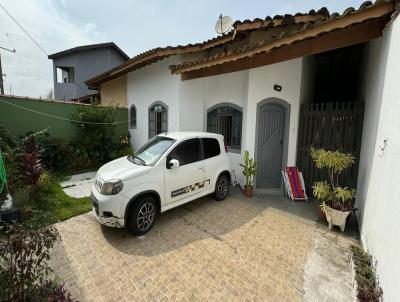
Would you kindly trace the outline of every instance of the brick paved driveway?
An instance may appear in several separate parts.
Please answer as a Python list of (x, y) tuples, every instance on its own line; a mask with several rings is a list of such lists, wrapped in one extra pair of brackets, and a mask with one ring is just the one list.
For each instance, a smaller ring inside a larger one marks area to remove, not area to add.
[[(316, 205), (300, 203), (293, 204), (284, 197), (261, 196), (245, 200), (237, 189), (224, 202), (217, 202), (208, 196), (165, 213), (159, 217), (153, 229), (143, 238), (134, 237), (124, 230), (118, 230), (100, 226), (91, 213), (78, 216), (57, 225), (63, 239), (56, 249), (53, 266), (56, 274), (64, 280), (75, 297), (82, 301), (297, 301), (301, 300), (316, 301), (327, 293), (333, 300), (342, 301), (351, 294), (350, 273), (347, 257), (348, 246), (352, 239), (335, 232), (329, 232), (315, 221), (317, 214)], [(318, 269), (322, 264), (341, 276), (336, 280)]]

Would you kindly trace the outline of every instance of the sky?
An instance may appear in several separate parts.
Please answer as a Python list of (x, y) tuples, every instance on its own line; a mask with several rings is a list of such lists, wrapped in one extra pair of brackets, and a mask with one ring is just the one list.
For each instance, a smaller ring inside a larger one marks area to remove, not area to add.
[[(131, 57), (144, 51), (157, 47), (180, 45), (204, 41), (216, 36), (214, 26), (220, 14), (227, 15), (234, 20), (241, 20), (301, 12), (307, 12), (311, 9), (317, 10), (322, 7), (327, 7), (329, 11), (342, 13), (349, 5), (358, 8), (363, 0), (301, 0), (283, 0), (279, 1), (265, 0), (240, 0), (185, 0), (80, 0), (0, 0), (0, 2), (42, 47), (48, 55), (66, 49), (81, 45), (113, 41)], [(0, 49), (6, 94), (36, 97), (48, 95), (53, 88), (52, 61), (28, 37), (0, 7), (0, 46), (17, 50), (12, 53)]]

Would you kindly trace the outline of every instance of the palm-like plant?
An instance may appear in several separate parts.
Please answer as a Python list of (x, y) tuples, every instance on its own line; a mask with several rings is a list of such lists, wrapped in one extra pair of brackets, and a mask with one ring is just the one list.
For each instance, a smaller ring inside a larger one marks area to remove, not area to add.
[(322, 149), (317, 149), (311, 148), (310, 152), (313, 160), (317, 168), (322, 169), (327, 169), (329, 177), (328, 176), (328, 181), (319, 181), (314, 183), (313, 188), (313, 193), (316, 198), (323, 201), (332, 208), (342, 211), (349, 211), (353, 209), (353, 203), (357, 190), (339, 186), (339, 175), (346, 169), (350, 167), (354, 164), (354, 157), (350, 154), (337, 151), (329, 151)]
[(245, 151), (244, 158), (244, 164), (240, 164), (241, 167), (243, 167), (243, 172), (242, 172), (245, 177), (246, 180), (245, 187), (252, 187), (253, 185), (253, 181), (254, 177), (256, 174), (256, 162), (252, 159), (250, 158), (249, 153), (248, 151)]

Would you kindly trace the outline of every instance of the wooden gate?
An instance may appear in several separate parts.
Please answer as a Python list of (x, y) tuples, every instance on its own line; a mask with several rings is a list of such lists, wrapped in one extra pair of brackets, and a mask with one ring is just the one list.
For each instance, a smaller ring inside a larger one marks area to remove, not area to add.
[(340, 185), (356, 189), (363, 122), (364, 103), (360, 102), (342, 102), (340, 103), (314, 103), (301, 105), (300, 114), (299, 130), (297, 152), (297, 165), (303, 173), (306, 187), (310, 193), (314, 181), (327, 179), (326, 173), (317, 169), (314, 164), (310, 156), (310, 148), (312, 147), (335, 151), (348, 152), (355, 156), (355, 163), (352, 168), (347, 171), (343, 172), (339, 179)]

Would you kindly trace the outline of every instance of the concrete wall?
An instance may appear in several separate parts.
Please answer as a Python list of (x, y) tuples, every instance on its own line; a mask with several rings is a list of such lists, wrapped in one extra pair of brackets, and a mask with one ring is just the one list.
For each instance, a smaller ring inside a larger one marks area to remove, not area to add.
[[(148, 140), (148, 108), (154, 101), (163, 101), (168, 107), (168, 131), (207, 131), (207, 110), (220, 103), (231, 103), (240, 107), (243, 112), (242, 135), (242, 147), (240, 153), (231, 152), (229, 154), (236, 179), (243, 185), (244, 181), (239, 164), (242, 162), (244, 151), (249, 150), (251, 155), (255, 158), (256, 116), (258, 103), (268, 98), (274, 97), (279, 98), (291, 105), (288, 156), (287, 160), (288, 164), (294, 164), (296, 156), (297, 131), (300, 97), (300, 88), (302, 68), (302, 60), (298, 59), (263, 67), (237, 72), (215, 76), (185, 81), (181, 81), (179, 76), (171, 75), (168, 66), (176, 63), (181, 59), (177, 55), (128, 74), (127, 86), (128, 96), (128, 106), (135, 104), (137, 111), (137, 129), (130, 129), (134, 149), (138, 148)], [(280, 93), (273, 89), (274, 84), (280, 84), (283, 88)]]
[(127, 108), (127, 75), (122, 75), (122, 76), (104, 83), (100, 85), (101, 101), (101, 105), (106, 106), (117, 106), (123, 108)]
[[(98, 49), (86, 50), (66, 55), (65, 56), (53, 59), (54, 99), (63, 99), (68, 100), (84, 96), (96, 92), (87, 88), (85, 81), (124, 62), (125, 58), (113, 48), (100, 48)], [(75, 67), (75, 83), (57, 83), (57, 73), (56, 68), (57, 66), (66, 67)]]
[(232, 168), (235, 172), (236, 179), (241, 179), (241, 169), (238, 164), (242, 162), (242, 157), (245, 139), (246, 118), (245, 111), (247, 101), (248, 71), (244, 71), (221, 75), (179, 82), (180, 114), (180, 131), (207, 131), (207, 110), (220, 103), (229, 103), (237, 105), (243, 110), (242, 137), (242, 146), (241, 153), (229, 152)]
[[(254, 154), (255, 150), (256, 133), (255, 130), (257, 126), (256, 122), (257, 104), (265, 99), (273, 97), (278, 98), (290, 104), (291, 109), (289, 127), (288, 153), (287, 162), (288, 165), (295, 165), (296, 157), (297, 135), (299, 116), (300, 94), (300, 90), (302, 67), (302, 58), (292, 60), (250, 70), (249, 79), (248, 95), (247, 118), (246, 147), (250, 152), (250, 154)], [(274, 84), (282, 85), (282, 91), (278, 92), (273, 89)]]
[(235, 179), (243, 185), (244, 183), (242, 172), (240, 165), (243, 161), (243, 153), (250, 148), (246, 144), (247, 114), (248, 91), (249, 79), (249, 70), (237, 72), (206, 78), (205, 102), (204, 121), (204, 131), (207, 131), (207, 110), (216, 105), (222, 103), (230, 103), (239, 106), (242, 110), (243, 114), (241, 148), (240, 153), (232, 152), (229, 153), (231, 163), (231, 167), (234, 172)]
[[(366, 71), (367, 75), (364, 90), (366, 105), (362, 142), (360, 167), (356, 205), (359, 209), (358, 218), (362, 241), (365, 248), (377, 259), (377, 272), (384, 294), (384, 301), (398, 301), (398, 295), (400, 263), (400, 243), (398, 231), (400, 212), (400, 204), (398, 200), (400, 193), (400, 187), (398, 183), (398, 172), (400, 168), (400, 108), (399, 104), (400, 96), (400, 19), (397, 19), (386, 31), (383, 38), (369, 43), (367, 52)], [(388, 140), (385, 148), (384, 140)]]
[[(50, 136), (69, 140), (75, 137), (77, 133), (77, 127), (69, 121), (39, 114), (28, 110), (32, 110), (58, 117), (70, 119), (80, 106), (89, 106), (70, 102), (68, 103), (19, 97), (0, 96), (0, 123), (4, 125), (12, 134), (19, 136), (31, 131), (36, 132), (48, 128)], [(120, 136), (128, 134), (127, 127), (128, 123), (122, 123), (117, 125), (114, 132), (116, 141), (119, 141)], [(116, 109), (115, 120), (122, 122), (128, 120), (128, 110), (125, 108)]]
[(137, 107), (137, 129), (129, 129), (132, 137), (132, 147), (136, 150), (148, 140), (148, 111), (150, 106), (155, 102), (161, 101), (168, 106), (168, 131), (176, 131), (180, 130), (179, 124), (180, 114), (179, 93), (180, 77), (175, 75), (171, 75), (168, 67), (172, 64), (177, 64), (179, 59), (176, 57), (171, 57), (161, 61), (147, 66), (143, 68), (128, 74), (127, 83), (128, 109), (132, 103)]
[[(237, 180), (243, 185), (244, 179), (239, 165), (243, 160), (244, 151), (248, 150), (252, 156), (256, 157), (255, 153), (257, 104), (265, 99), (273, 97), (280, 98), (291, 105), (288, 156), (287, 160), (288, 164), (294, 165), (296, 158), (297, 132), (300, 98), (300, 87), (302, 72), (302, 58), (249, 70), (181, 82), (180, 94), (181, 124), (180, 130), (207, 130), (207, 110), (220, 103), (231, 103), (241, 107), (243, 111), (242, 142), (241, 153), (230, 153), (231, 164)], [(274, 83), (282, 86), (282, 91), (278, 92), (273, 89)]]

